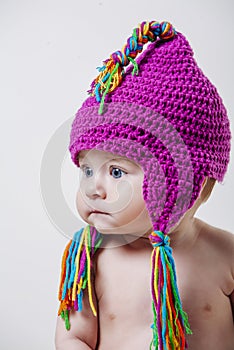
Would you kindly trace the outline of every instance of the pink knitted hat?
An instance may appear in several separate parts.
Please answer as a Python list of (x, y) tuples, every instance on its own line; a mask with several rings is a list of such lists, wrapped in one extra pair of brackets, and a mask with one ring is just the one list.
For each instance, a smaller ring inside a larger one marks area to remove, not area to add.
[[(231, 134), (226, 110), (216, 89), (199, 68), (193, 56), (193, 52), (186, 38), (167, 22), (160, 23), (154, 21), (141, 23), (133, 32), (123, 49), (112, 54), (100, 69), (100, 74), (91, 86), (91, 94), (78, 111), (73, 122), (69, 147), (73, 161), (78, 165), (78, 155), (81, 150), (98, 149), (125, 156), (139, 163), (144, 171), (143, 194), (154, 231), (149, 237), (153, 245), (152, 262), (152, 294), (155, 319), (152, 327), (154, 336), (153, 344), (156, 349), (173, 349), (167, 344), (174, 344), (176, 349), (184, 349), (185, 345), (184, 333), (190, 331), (185, 314), (182, 309), (176, 283), (175, 267), (167, 234), (189, 208), (193, 205), (199, 194), (205, 177), (213, 178), (219, 181), (223, 180), (229, 160)], [(152, 42), (135, 61), (137, 55), (148, 41)], [(131, 66), (123, 70), (130, 62)]]
[[(122, 81), (119, 86), (105, 96), (105, 104), (104, 111), (100, 115), (100, 95), (104, 95), (107, 83), (100, 82), (100, 77), (92, 90), (96, 96), (89, 97), (78, 111), (72, 126), (70, 144), (70, 150), (73, 161), (78, 165), (77, 156), (80, 150), (95, 148), (108, 151), (131, 158), (140, 163), (146, 173), (143, 187), (145, 201), (155, 229), (168, 233), (170, 216), (173, 211), (173, 224), (190, 208), (198, 196), (203, 181), (206, 176), (222, 182), (229, 161), (230, 145), (230, 131), (229, 122), (225, 108), (216, 89), (204, 75), (194, 59), (192, 50), (188, 42), (182, 34), (176, 32), (171, 39), (164, 38), (156, 40), (160, 35), (161, 28), (165, 23), (160, 24), (153, 22), (148, 23), (142, 22), (135, 37), (128, 38), (127, 52), (126, 56), (142, 50), (142, 45), (135, 38), (144, 37), (146, 42), (152, 36), (154, 40), (136, 61), (138, 72), (133, 75), (133, 66), (128, 68), (124, 74), (123, 65), (129, 63), (123, 53), (117, 52), (105, 63), (104, 68), (112, 61), (121, 66), (121, 76)], [(111, 74), (107, 71), (106, 76), (101, 77), (103, 81)], [(171, 35), (172, 26), (169, 31)], [(174, 209), (175, 204), (178, 209)]]

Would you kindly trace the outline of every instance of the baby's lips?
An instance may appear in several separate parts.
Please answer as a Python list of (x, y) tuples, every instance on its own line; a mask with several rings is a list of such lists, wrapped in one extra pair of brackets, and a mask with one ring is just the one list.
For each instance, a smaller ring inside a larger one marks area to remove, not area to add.
[(91, 213), (88, 215), (94, 214), (98, 214), (111, 215), (108, 213), (97, 210), (93, 210), (89, 212)]

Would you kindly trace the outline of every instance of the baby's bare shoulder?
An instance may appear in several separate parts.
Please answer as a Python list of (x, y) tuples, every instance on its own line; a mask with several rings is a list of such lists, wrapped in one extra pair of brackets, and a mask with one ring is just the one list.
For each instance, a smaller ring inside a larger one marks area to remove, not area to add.
[(197, 218), (196, 221), (197, 229), (199, 233), (198, 238), (199, 243), (205, 246), (209, 252), (214, 252), (217, 256), (221, 256), (228, 261), (233, 268), (233, 275), (234, 273), (234, 234), (226, 230), (219, 228), (213, 226)]
[(213, 246), (217, 245), (219, 247), (224, 247), (229, 249), (234, 249), (234, 234), (226, 230), (213, 226), (202, 220), (195, 217), (195, 221), (196, 229), (199, 234), (198, 236), (199, 240), (203, 241), (203, 243), (208, 242)]

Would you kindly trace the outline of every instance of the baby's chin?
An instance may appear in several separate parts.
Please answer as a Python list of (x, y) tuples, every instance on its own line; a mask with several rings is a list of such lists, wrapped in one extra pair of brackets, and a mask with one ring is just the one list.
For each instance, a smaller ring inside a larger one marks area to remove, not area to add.
[(91, 224), (91, 226), (94, 226), (99, 233), (106, 235), (110, 234), (113, 235), (117, 235), (130, 234), (129, 232), (120, 227), (115, 227), (103, 226), (95, 225), (95, 226)]
[(135, 221), (129, 222), (122, 222), (122, 224), (115, 218), (111, 216), (110, 217), (97, 214), (88, 215), (87, 213), (82, 213), (78, 212), (83, 221), (88, 225), (93, 227), (100, 233), (104, 235), (124, 235), (132, 237), (134, 240), (141, 237), (148, 237), (153, 230), (151, 222), (148, 220), (147, 224), (142, 225)]
[(148, 228), (140, 232), (136, 232), (136, 230), (132, 229), (129, 228), (128, 225), (116, 227), (97, 225), (93, 225), (89, 223), (91, 227), (92, 226), (95, 227), (96, 230), (100, 233), (104, 235), (119, 235), (126, 236), (126, 240), (128, 235), (130, 240), (136, 240), (139, 238), (144, 237), (148, 237), (151, 232), (152, 232), (152, 228)]

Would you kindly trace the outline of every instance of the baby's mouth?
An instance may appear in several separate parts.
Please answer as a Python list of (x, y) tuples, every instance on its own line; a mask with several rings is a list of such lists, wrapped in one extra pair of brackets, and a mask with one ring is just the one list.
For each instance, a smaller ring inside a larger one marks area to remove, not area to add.
[(97, 210), (92, 210), (89, 215), (94, 214), (100, 214), (105, 215), (109, 215), (109, 213), (104, 212)]

